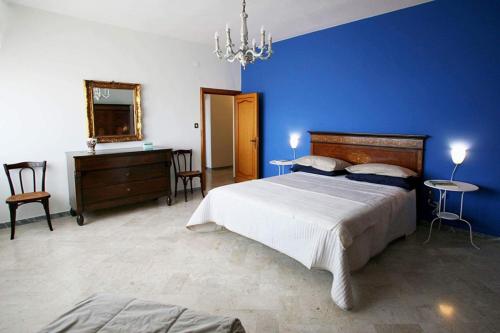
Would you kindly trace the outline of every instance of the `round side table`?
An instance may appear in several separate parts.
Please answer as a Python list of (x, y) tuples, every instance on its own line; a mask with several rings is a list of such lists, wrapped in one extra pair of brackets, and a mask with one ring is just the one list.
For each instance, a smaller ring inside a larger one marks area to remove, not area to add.
[(285, 166), (289, 165), (293, 165), (293, 161), (289, 160), (271, 160), (269, 163), (278, 167), (278, 175), (286, 174), (285, 173)]
[[(440, 224), (442, 219), (447, 220), (458, 220), (464, 222), (468, 225), (469, 229), (470, 242), (476, 249), (480, 248), (473, 243), (472, 228), (470, 223), (462, 217), (464, 193), (476, 191), (480, 188), (473, 184), (458, 181), (440, 180), (428, 180), (423, 183), (426, 186), (433, 189), (439, 190), (439, 198), (438, 211), (435, 218), (432, 220), (428, 237), (424, 244), (428, 243), (431, 238), (433, 223), (438, 219)], [(461, 193), (460, 204), (460, 210), (459, 214), (446, 211), (446, 195), (448, 191), (451, 192), (457, 192)]]

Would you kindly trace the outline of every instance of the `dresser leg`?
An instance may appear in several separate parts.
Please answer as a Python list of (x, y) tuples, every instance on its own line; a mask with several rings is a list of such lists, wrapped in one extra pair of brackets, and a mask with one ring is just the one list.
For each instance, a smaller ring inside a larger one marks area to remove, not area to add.
[(82, 214), (78, 214), (76, 220), (78, 225), (83, 226), (84, 224), (84, 216)]
[(167, 196), (167, 205), (170, 206), (171, 206), (172, 202), (171, 196), (169, 196), (171, 195)]

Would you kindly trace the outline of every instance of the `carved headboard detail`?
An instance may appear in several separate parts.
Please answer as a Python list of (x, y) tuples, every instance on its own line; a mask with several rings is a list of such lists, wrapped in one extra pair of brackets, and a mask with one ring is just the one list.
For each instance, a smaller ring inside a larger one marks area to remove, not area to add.
[(424, 145), (427, 135), (409, 135), (377, 134), (349, 133), (325, 132), (309, 131), (310, 135), (310, 150), (312, 155), (333, 157), (341, 159), (353, 164), (372, 163), (383, 163), (397, 165), (413, 170), (422, 176), (423, 171)]

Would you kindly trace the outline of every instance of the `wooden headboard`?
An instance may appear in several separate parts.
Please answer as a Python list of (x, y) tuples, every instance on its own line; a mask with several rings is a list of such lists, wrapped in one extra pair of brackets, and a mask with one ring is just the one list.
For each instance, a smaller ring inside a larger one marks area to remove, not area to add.
[(312, 155), (316, 155), (339, 158), (353, 164), (372, 163), (383, 163), (397, 165), (413, 170), (422, 176), (423, 170), (424, 144), (427, 136), (423, 135), (407, 135), (348, 133), (326, 132), (309, 131), (311, 145), (310, 150)]

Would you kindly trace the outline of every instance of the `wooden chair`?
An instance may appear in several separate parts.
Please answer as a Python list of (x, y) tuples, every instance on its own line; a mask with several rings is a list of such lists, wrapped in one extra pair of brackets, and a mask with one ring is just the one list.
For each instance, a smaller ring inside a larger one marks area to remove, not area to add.
[[(4, 164), (4, 168), (7, 176), (11, 192), (11, 196), (5, 200), (9, 207), (11, 222), (11, 240), (14, 239), (15, 231), (16, 211), (18, 207), (24, 204), (35, 202), (40, 202), (43, 206), (46, 214), (48, 226), (51, 231), (53, 231), (51, 223), (49, 208), (49, 202), (50, 194), (45, 191), (46, 160), (42, 162), (24, 162), (13, 164)], [(30, 169), (33, 175), (33, 192), (26, 192), (25, 194), (23, 183), (23, 170)], [(19, 179), (21, 194), (16, 194), (11, 177), (10, 170), (14, 170), (19, 169)], [(42, 174), (41, 191), (36, 191), (36, 175), (35, 168), (42, 168)]]
[(193, 178), (198, 177), (200, 178), (201, 186), (201, 192), (203, 197), (204, 197), (202, 172), (197, 170), (193, 171), (192, 168), (192, 149), (187, 150), (176, 150), (172, 152), (172, 156), (174, 168), (175, 176), (175, 198), (177, 195), (177, 190), (178, 180), (181, 179), (183, 183), (184, 187), (184, 193), (186, 203), (187, 201), (187, 183), (189, 180), (191, 189), (191, 193), (193, 193), (193, 188), (192, 184)]

